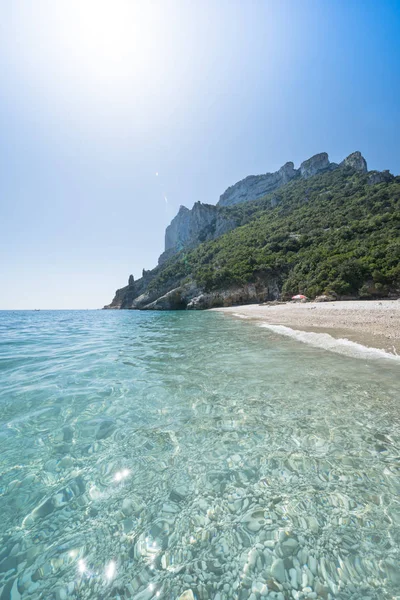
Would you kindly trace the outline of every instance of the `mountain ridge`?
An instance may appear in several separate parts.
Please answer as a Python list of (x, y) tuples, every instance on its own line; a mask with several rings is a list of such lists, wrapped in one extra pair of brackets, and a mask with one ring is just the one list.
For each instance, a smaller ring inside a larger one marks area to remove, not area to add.
[[(192, 248), (204, 241), (218, 237), (237, 226), (234, 221), (227, 221), (221, 214), (220, 208), (230, 208), (238, 204), (256, 200), (278, 189), (296, 178), (307, 179), (320, 173), (346, 166), (350, 166), (359, 172), (367, 172), (367, 162), (358, 150), (351, 154), (339, 164), (330, 162), (327, 152), (319, 153), (302, 162), (299, 168), (295, 170), (293, 162), (287, 162), (276, 172), (259, 175), (250, 175), (228, 187), (220, 197), (216, 205), (196, 202), (191, 210), (182, 205), (177, 214), (166, 229), (165, 236), (165, 249), (159, 260), (159, 264), (184, 248)], [(214, 229), (214, 235), (210, 229), (211, 225)]]
[[(397, 294), (397, 274), (381, 240), (375, 241), (371, 224), (366, 235), (357, 229), (361, 220), (374, 222), (387, 246), (390, 241), (389, 231), (398, 242), (400, 231), (397, 226), (400, 221), (400, 178), (396, 178), (387, 171), (367, 171), (367, 164), (360, 152), (353, 152), (338, 165), (330, 162), (326, 153), (321, 153), (302, 163), (294, 176), (288, 181), (262, 197), (234, 203), (230, 206), (195, 204), (191, 210), (182, 207), (167, 229), (166, 235), (180, 236), (180, 246), (171, 244), (159, 259), (159, 265), (153, 270), (144, 272), (144, 277), (117, 291), (114, 300), (106, 308), (168, 309), (173, 308), (206, 308), (210, 306), (236, 304), (280, 298), (291, 293), (306, 290), (309, 295), (320, 293), (335, 284), (337, 289), (332, 290), (340, 296), (359, 295), (360, 289), (368, 296), (368, 287), (372, 295)], [(336, 265), (321, 275), (318, 260), (313, 262), (304, 276), (305, 285), (295, 276), (296, 270), (301, 270), (301, 261), (309, 260), (316, 247), (321, 254), (321, 264), (327, 260), (324, 244), (331, 247), (332, 257), (343, 256), (346, 262), (345, 249), (356, 257), (349, 269), (361, 272), (353, 280)], [(385, 258), (379, 262), (381, 274), (374, 268), (372, 257), (378, 247)], [(365, 247), (366, 257), (356, 256), (357, 249), (353, 243), (357, 238)], [(395, 258), (400, 264), (400, 245), (393, 250)], [(227, 198), (226, 192), (245, 182), (246, 178), (225, 191), (220, 197)], [(378, 207), (388, 212), (383, 222)], [(282, 231), (279, 243), (275, 241), (277, 231)], [(325, 225), (324, 232), (317, 227), (323, 220)], [(381, 196), (389, 199), (387, 206)], [(332, 223), (339, 225), (330, 231)], [(344, 236), (340, 246), (337, 239)], [(346, 229), (353, 231), (353, 238)], [(379, 201), (372, 202), (376, 195)], [(378, 280), (374, 281), (373, 271)]]

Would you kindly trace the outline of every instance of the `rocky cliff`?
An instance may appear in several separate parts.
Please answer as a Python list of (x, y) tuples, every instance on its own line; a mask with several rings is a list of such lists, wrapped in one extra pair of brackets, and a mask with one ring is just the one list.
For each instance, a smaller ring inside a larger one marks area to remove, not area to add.
[(165, 237), (165, 250), (159, 260), (159, 265), (176, 253), (184, 248), (192, 248), (202, 242), (214, 239), (236, 227), (237, 223), (229, 213), (220, 209), (229, 208), (238, 204), (256, 200), (276, 190), (295, 179), (307, 179), (321, 173), (341, 167), (349, 167), (357, 171), (366, 172), (367, 164), (360, 152), (354, 152), (338, 165), (330, 162), (327, 153), (317, 154), (301, 163), (299, 169), (295, 169), (293, 162), (287, 162), (278, 171), (255, 176), (251, 175), (231, 186), (221, 195), (217, 205), (203, 204), (197, 201), (191, 210), (182, 205), (178, 213), (166, 230)]
[(237, 226), (236, 220), (223, 211), (217, 206), (196, 202), (191, 210), (181, 205), (178, 213), (167, 228), (165, 235), (165, 250), (159, 259), (159, 265), (176, 253), (184, 248), (192, 248), (203, 242), (217, 237), (229, 231)]
[(335, 163), (330, 163), (327, 153), (323, 152), (312, 157), (301, 163), (299, 171), (300, 171), (300, 175), (303, 179), (307, 179), (320, 173), (325, 171), (335, 169), (338, 165)]
[[(254, 211), (261, 211), (268, 220), (270, 214), (282, 214), (269, 212), (282, 201), (282, 197), (292, 198), (293, 193), (300, 203), (309, 202), (309, 190), (315, 188), (314, 199), (331, 198), (333, 194), (349, 196), (353, 180), (368, 187), (392, 184), (396, 178), (387, 171), (367, 171), (367, 164), (360, 152), (353, 152), (339, 164), (331, 163), (326, 153), (320, 153), (303, 162), (297, 170), (290, 161), (274, 173), (247, 177), (226, 190), (216, 205), (195, 203), (192, 209), (181, 206), (178, 213), (166, 230), (165, 239), (165, 252), (161, 255), (158, 266), (150, 271), (143, 271), (143, 277), (135, 282), (130, 275), (127, 286), (116, 291), (114, 299), (106, 308), (115, 308), (164, 310), (186, 308), (193, 309), (278, 299), (282, 286), (279, 270), (261, 268), (254, 270), (257, 260), (248, 256), (253, 250), (246, 239), (236, 236), (239, 244), (247, 244), (245, 254), (240, 255), (233, 244), (231, 254), (238, 271), (245, 273), (253, 271), (253, 278), (239, 277), (240, 282), (232, 283), (226, 286), (215, 285), (215, 281), (228, 281), (226, 262), (218, 263), (213, 247), (206, 246), (197, 258), (192, 257), (194, 249), (201, 244), (218, 238), (234, 230), (253, 218)], [(273, 243), (282, 253), (281, 243), (289, 254), (295, 252), (302, 238), (301, 232), (289, 231), (285, 240)], [(236, 205), (259, 200), (254, 209), (244, 212)], [(189, 260), (203, 264), (195, 278)], [(263, 250), (268, 239), (260, 229)], [(214, 281), (214, 288), (210, 288), (204, 281)], [(323, 232), (331, 231), (328, 226)], [(287, 204), (283, 214), (283, 219), (287, 209)]]
[(339, 166), (352, 168), (353, 170), (365, 173), (367, 172), (367, 163), (365, 159), (359, 151), (356, 151), (348, 156), (341, 162)]
[(206, 292), (190, 278), (183, 283), (178, 280), (166, 282), (163, 288), (159, 288), (155, 290), (147, 289), (142, 284), (142, 280), (138, 280), (142, 293), (132, 294), (132, 290), (127, 286), (118, 290), (111, 304), (104, 307), (106, 309), (166, 310), (200, 310), (208, 308), (277, 300), (280, 294), (280, 281), (274, 277), (265, 276), (258, 276), (254, 282), (237, 285), (233, 285), (221, 290)]
[(319, 173), (339, 167), (336, 163), (330, 163), (327, 153), (319, 153), (301, 163), (299, 169), (295, 169), (293, 162), (288, 162), (275, 172), (256, 176), (249, 176), (230, 187), (221, 195), (218, 204), (220, 206), (231, 206), (239, 203), (251, 201), (260, 198), (284, 185), (290, 181), (298, 177), (306, 179)]
[(255, 176), (251, 175), (231, 186), (221, 195), (218, 204), (220, 206), (231, 206), (240, 203), (255, 200), (275, 190), (295, 178), (300, 173), (294, 167), (293, 162), (286, 162), (278, 171)]

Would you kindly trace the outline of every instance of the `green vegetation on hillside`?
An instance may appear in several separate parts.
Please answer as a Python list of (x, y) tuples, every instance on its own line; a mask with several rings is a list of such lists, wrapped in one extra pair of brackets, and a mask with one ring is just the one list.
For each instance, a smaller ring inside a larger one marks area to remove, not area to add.
[[(310, 297), (329, 291), (339, 295), (358, 294), (363, 297), (382, 295), (400, 288), (400, 176), (387, 183), (368, 185), (368, 175), (342, 168), (305, 180), (296, 180), (258, 201), (241, 204), (225, 210), (240, 222), (241, 226), (215, 240), (200, 245), (192, 251), (180, 253), (159, 268), (150, 285), (152, 289), (161, 288), (166, 282), (192, 276), (205, 291), (253, 281), (259, 276), (273, 276), (280, 281), (283, 294), (303, 293)], [(271, 203), (278, 205), (271, 209)]]

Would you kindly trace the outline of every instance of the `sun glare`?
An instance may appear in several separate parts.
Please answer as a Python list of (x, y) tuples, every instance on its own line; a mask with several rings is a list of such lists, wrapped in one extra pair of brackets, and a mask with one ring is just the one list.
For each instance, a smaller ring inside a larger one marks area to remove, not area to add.
[(15, 72), (27, 86), (37, 104), (37, 110), (47, 116), (52, 113), (60, 123), (60, 115), (73, 125), (71, 131), (78, 132), (82, 129), (91, 133), (115, 136), (131, 127), (136, 133), (140, 131), (147, 116), (158, 109), (160, 93), (165, 93), (166, 83), (174, 88), (177, 42), (174, 34), (176, 26), (164, 3), (159, 0), (69, 0), (65, 2), (42, 0), (38, 3), (24, 3), (23, 10), (14, 10), (12, 26), (7, 30), (5, 44), (9, 46)]
[(92, 75), (115, 78), (143, 68), (148, 68), (148, 63), (152, 61), (151, 51), (157, 47), (157, 12), (153, 2), (125, 1), (110, 2), (103, 0), (87, 0), (83, 1), (70, 3), (67, 16), (69, 22), (66, 31), (72, 33), (73, 38), (69, 40), (80, 59), (82, 64)]
[(69, 2), (44, 1), (34, 6), (26, 5), (22, 13), (16, 13), (15, 30), (10, 36), (18, 40), (20, 52), (14, 53), (17, 60), (19, 55), (23, 60), (20, 64), (21, 68), (31, 70), (36, 82), (41, 76), (48, 77), (48, 85), (54, 86), (57, 80), (73, 86), (85, 86), (102, 85), (104, 90), (118, 83), (121, 92), (121, 84), (141, 83), (155, 68), (161, 51), (164, 56), (168, 49), (165, 32), (165, 9), (158, 1), (120, 0), (69, 0)]

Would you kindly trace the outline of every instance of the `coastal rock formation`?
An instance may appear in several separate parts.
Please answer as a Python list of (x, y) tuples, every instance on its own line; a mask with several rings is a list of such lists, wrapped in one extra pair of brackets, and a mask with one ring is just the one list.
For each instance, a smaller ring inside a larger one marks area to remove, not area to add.
[(191, 210), (182, 205), (178, 213), (166, 230), (165, 237), (165, 252), (172, 248), (179, 250), (184, 247), (206, 240), (208, 229), (215, 224), (217, 207), (213, 205), (196, 202)]
[[(105, 309), (117, 309), (128, 308), (129, 300), (129, 286), (125, 286), (127, 287), (121, 288), (116, 290), (114, 297), (111, 303), (102, 307)], [(133, 300), (133, 296), (132, 298), (131, 300)]]
[(324, 153), (317, 154), (312, 157), (301, 163), (300, 168), (300, 174), (303, 179), (307, 179), (317, 174), (327, 170), (331, 168), (335, 168), (338, 166), (334, 163), (330, 163), (327, 153), (323, 152)]
[[(216, 238), (233, 229), (238, 225), (237, 221), (223, 208), (230, 208), (239, 204), (259, 199), (297, 178), (306, 179), (327, 171), (334, 170), (339, 166), (352, 168), (357, 171), (366, 172), (367, 164), (361, 153), (357, 151), (348, 156), (340, 165), (330, 162), (328, 154), (324, 152), (315, 155), (300, 164), (299, 169), (295, 169), (293, 162), (287, 162), (278, 171), (261, 175), (251, 175), (231, 186), (221, 195), (217, 205), (204, 204), (200, 202), (196, 202), (191, 210), (182, 205), (178, 213), (167, 228), (165, 235), (165, 250), (158, 260), (160, 265), (175, 253), (185, 248), (192, 248), (201, 243)], [(272, 197), (271, 202), (272, 207), (277, 204), (277, 199)]]
[(129, 276), (128, 285), (115, 291), (115, 295), (112, 301), (109, 305), (104, 306), (104, 309), (124, 309), (139, 308), (140, 306), (139, 298), (143, 298), (143, 303), (146, 304), (152, 301), (158, 297), (161, 293), (156, 293), (152, 297), (148, 290), (148, 286), (154, 277), (154, 271), (143, 271), (144, 276), (136, 281), (133, 281)]
[(217, 307), (223, 307), (276, 300), (280, 297), (280, 289), (279, 282), (275, 279), (264, 280), (260, 278), (257, 282), (253, 283), (245, 284), (241, 286), (232, 286), (228, 288), (208, 293), (201, 293), (190, 300), (187, 305), (187, 310), (199, 310)]
[(367, 172), (367, 164), (365, 159), (359, 151), (356, 151), (348, 156), (341, 162), (339, 166), (345, 167), (349, 167), (357, 171), (365, 173)]
[[(292, 261), (296, 262), (299, 247), (307, 248), (307, 236), (312, 239), (317, 237), (313, 229), (302, 230), (301, 218), (299, 229), (281, 232), (272, 245), (281, 254), (276, 264), (272, 259), (271, 246), (268, 237), (272, 235), (269, 219), (284, 223), (287, 209), (294, 211), (306, 203), (322, 201), (321, 210), (328, 211), (327, 202), (333, 204), (332, 210), (342, 211), (342, 200), (354, 203), (364, 195), (363, 186), (381, 184), (392, 186), (399, 180), (387, 171), (367, 171), (367, 163), (359, 151), (351, 154), (339, 164), (330, 162), (327, 153), (320, 153), (303, 162), (296, 171), (292, 162), (286, 163), (278, 172), (245, 178), (226, 190), (217, 205), (195, 203), (192, 209), (181, 206), (178, 213), (167, 228), (165, 235), (165, 252), (160, 256), (158, 266), (151, 270), (143, 270), (142, 277), (136, 281), (130, 275), (127, 286), (116, 291), (113, 301), (103, 308), (117, 309), (173, 310), (210, 308), (276, 300), (309, 284), (304, 273), (300, 276), (292, 267)], [(344, 269), (337, 267), (332, 280), (326, 282), (332, 290), (343, 298), (347, 285), (356, 298), (367, 278), (355, 259), (348, 260)], [(376, 293), (382, 295), (399, 292), (396, 282), (387, 283), (388, 276), (379, 274), (377, 269)], [(198, 254), (191, 251), (203, 242), (211, 242), (242, 225), (251, 227), (234, 233), (217, 244), (211, 244)], [(319, 301), (332, 300), (313, 274), (314, 282), (309, 289), (319, 292)], [(268, 195), (253, 208), (243, 209), (237, 205)], [(330, 237), (329, 219), (325, 213), (326, 224), (324, 236)], [(281, 201), (284, 207), (284, 211), (269, 213)], [(349, 186), (358, 189), (355, 201), (353, 193), (348, 193)], [(320, 176), (324, 178), (303, 184), (303, 181)], [(245, 240), (248, 230), (252, 235), (250, 244)], [(289, 284), (284, 268), (291, 271)], [(287, 256), (292, 256), (291, 261), (284, 262)], [(351, 222), (347, 212), (343, 217)], [(253, 243), (260, 249), (254, 252)], [(286, 189), (280, 190), (285, 184), (290, 184)]]
[[(249, 303), (277, 300), (280, 296), (280, 282), (276, 278), (259, 275), (255, 282), (241, 285), (236, 285), (205, 293), (191, 278), (183, 285), (174, 286), (173, 282), (166, 282), (164, 289), (150, 292), (145, 288), (143, 293), (134, 297), (129, 293), (128, 287), (117, 290), (116, 295), (112, 303), (103, 308), (108, 309), (118, 309), (122, 308), (129, 309), (152, 310), (198, 310), (215, 307), (231, 306)], [(137, 284), (143, 288), (142, 280), (138, 280)]]
[(298, 177), (306, 179), (325, 171), (337, 168), (338, 164), (329, 162), (328, 154), (324, 152), (313, 156), (302, 163), (299, 169), (295, 169), (293, 162), (286, 162), (277, 172), (254, 176), (249, 176), (230, 187), (221, 195), (218, 204), (220, 206), (232, 206), (236, 204), (256, 200), (281, 187), (290, 181)]
[(298, 171), (294, 169), (294, 162), (288, 162), (276, 172), (257, 176), (251, 175), (231, 186), (221, 195), (218, 204), (220, 206), (232, 206), (236, 204), (255, 200), (264, 196), (285, 184), (298, 175)]
[(181, 310), (186, 308), (187, 302), (185, 296), (185, 291), (183, 287), (179, 287), (168, 292), (164, 295), (158, 298), (154, 301), (142, 307), (143, 310)]
[(217, 206), (196, 202), (191, 210), (181, 205), (178, 213), (167, 228), (165, 235), (165, 250), (159, 260), (159, 265), (169, 258), (173, 253), (185, 248), (190, 248), (210, 239), (216, 238), (237, 226), (236, 221), (227, 215), (223, 214)]
[(393, 180), (394, 176), (388, 171), (390, 170), (386, 170), (382, 171), (371, 171), (368, 176), (368, 184), (371, 185), (382, 183), (384, 182), (387, 183)]

